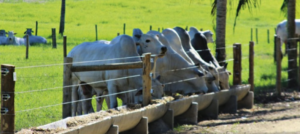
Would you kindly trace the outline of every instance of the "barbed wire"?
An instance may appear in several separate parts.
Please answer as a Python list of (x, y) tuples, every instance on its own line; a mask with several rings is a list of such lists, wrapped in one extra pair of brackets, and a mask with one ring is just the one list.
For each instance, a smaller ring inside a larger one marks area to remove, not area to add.
[(92, 62), (107, 61), (114, 60), (127, 59), (136, 58), (140, 58), (143, 56), (133, 56), (131, 57), (116, 58), (108, 59), (97, 60), (85, 61), (76, 62), (68, 63), (64, 63), (54, 64), (44, 65), (30, 66), (16, 67), (16, 69), (32, 68), (41, 67), (47, 67), (51, 66), (64, 65), (74, 64), (87, 63)]
[(61, 89), (66, 88), (73, 87), (89, 84), (93, 84), (105, 82), (111, 81), (124, 79), (138, 77), (142, 75), (131, 75), (133, 76), (129, 76), (117, 78), (105, 80), (96, 81), (82, 84), (71, 85), (60, 87), (47, 88), (43, 89), (33, 90), (27, 91), (15, 92), (15, 94), (28, 93), (35, 92), (44, 91), (57, 89), (61, 88), (59, 89), (63, 88)]

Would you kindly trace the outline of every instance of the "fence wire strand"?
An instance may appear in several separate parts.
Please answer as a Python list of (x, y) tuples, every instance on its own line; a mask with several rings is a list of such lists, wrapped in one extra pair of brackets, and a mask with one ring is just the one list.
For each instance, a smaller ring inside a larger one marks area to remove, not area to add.
[[(94, 98), (86, 98), (88, 99), (83, 99), (75, 101), (68, 102), (56, 104), (44, 106), (30, 109), (16, 111), (16, 113), (25, 112), (31, 111), (34, 110), (47, 108), (61, 105), (69, 104), (77, 102), (80, 102), (93, 99)], [(126, 93), (132, 92), (138, 90), (136, 89), (132, 89), (130, 90), (129, 90), (121, 92), (111, 94), (94, 97), (97, 99), (98, 98), (106, 97), (110, 96), (115, 95)]]

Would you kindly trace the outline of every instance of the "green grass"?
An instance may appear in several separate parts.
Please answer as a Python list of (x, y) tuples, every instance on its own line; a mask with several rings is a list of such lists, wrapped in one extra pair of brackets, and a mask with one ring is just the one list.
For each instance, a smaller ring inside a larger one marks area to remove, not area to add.
[[(68, 0), (66, 10), (66, 19), (65, 34), (68, 38), (68, 52), (76, 45), (82, 42), (95, 40), (95, 24), (98, 24), (98, 39), (110, 40), (116, 36), (118, 32), (123, 34), (123, 24), (126, 23), (126, 34), (132, 35), (132, 28), (141, 28), (145, 33), (151, 24), (153, 29), (170, 28), (177, 26), (185, 27), (190, 26), (206, 29), (212, 29), (212, 18), (210, 15), (211, 1), (201, 0), (192, 0), (188, 1), (180, 0), (160, 0), (144, 1), (140, 0), (132, 1), (117, 0), (111, 1), (81, 0)], [(59, 35), (57, 39), (58, 45), (57, 49), (53, 49), (48, 45), (31, 46), (29, 52), (29, 59), (25, 60), (25, 46), (0, 46), (0, 64), (12, 64), (16, 66), (17, 77), (16, 88), (16, 92), (53, 88), (54, 87), (59, 87), (52, 90), (16, 94), (16, 114), (16, 130), (23, 128), (38, 126), (61, 119), (62, 111), (60, 105), (29, 111), (21, 111), (23, 110), (58, 104), (62, 103), (62, 92), (63, 68), (61, 63), (63, 62), (62, 38)], [(273, 39), (274, 29), (278, 22), (282, 21), (285, 18), (279, 10), (282, 1), (265, 0), (261, 3), (260, 8), (253, 9), (251, 14), (246, 10), (241, 12), (235, 32), (233, 32), (233, 23), (235, 10), (228, 8), (226, 39), (227, 47), (235, 43), (242, 43), (243, 57), (248, 57), (248, 44), (250, 40), (250, 28), (259, 28), (258, 35), (259, 42), (255, 46), (255, 90), (271, 89), (275, 88), (276, 67), (273, 61)], [(16, 32), (18, 37), (22, 37), (26, 28), (32, 28), (35, 32), (35, 21), (39, 22), (38, 34), (47, 38), (48, 42), (51, 42), (51, 28), (59, 29), (60, 11), (60, 0), (44, 0), (49, 2), (39, 3), (40, 2), (24, 3), (22, 1), (7, 3), (1, 3), (0, 14), (0, 29), (11, 30)], [(243, 83), (247, 83), (248, 77), (248, 59), (243, 59), (243, 69), (242, 73)], [(60, 64), (52, 66), (29, 68), (20, 68), (27, 66), (49, 65), (50, 64)], [(227, 59), (232, 59), (232, 48), (227, 48)], [(282, 66), (283, 70), (287, 68), (287, 60), (285, 56)], [(270, 44), (267, 43), (267, 29), (270, 29)], [(287, 79), (287, 73), (283, 71), (282, 76), (283, 80)], [(232, 72), (232, 61), (229, 61), (228, 69)], [(300, 17), (299, 11), (297, 11), (296, 19)], [(214, 44), (210, 44), (210, 48), (215, 49)], [(300, 5), (298, 1), (297, 8)]]

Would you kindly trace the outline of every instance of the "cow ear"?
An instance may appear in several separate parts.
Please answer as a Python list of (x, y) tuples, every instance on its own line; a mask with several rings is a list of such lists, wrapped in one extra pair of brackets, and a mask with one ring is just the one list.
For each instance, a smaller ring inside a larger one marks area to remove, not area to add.
[(201, 70), (197, 69), (194, 70), (199, 77), (205, 76), (204, 75), (204, 74)]
[(136, 46), (139, 46), (141, 44), (138, 42), (136, 42)]
[(134, 95), (137, 96), (144, 94), (143, 93), (143, 89), (139, 89), (137, 93)]
[(231, 75), (231, 73), (232, 72), (228, 71), (228, 74)]
[(228, 64), (226, 61), (223, 68), (226, 69)]
[(159, 75), (155, 78), (158, 80), (162, 79), (161, 78), (161, 76)]
[(135, 35), (133, 36), (139, 39), (141, 38), (141, 35)]

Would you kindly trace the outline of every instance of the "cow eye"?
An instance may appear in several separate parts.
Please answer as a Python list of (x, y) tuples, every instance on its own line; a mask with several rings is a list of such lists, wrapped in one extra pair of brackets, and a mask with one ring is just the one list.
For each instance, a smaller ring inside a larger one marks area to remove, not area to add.
[(146, 42), (147, 43), (149, 43), (151, 41), (147, 39)]

